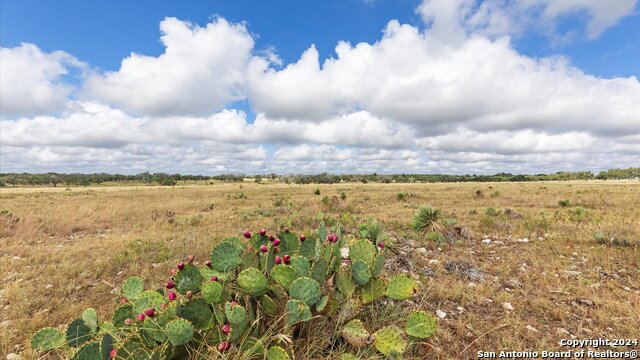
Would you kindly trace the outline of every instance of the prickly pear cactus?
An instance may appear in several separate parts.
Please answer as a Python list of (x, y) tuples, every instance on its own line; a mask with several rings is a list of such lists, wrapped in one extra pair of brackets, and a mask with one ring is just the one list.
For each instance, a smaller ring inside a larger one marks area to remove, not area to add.
[(64, 346), (65, 342), (65, 335), (61, 332), (54, 328), (48, 327), (40, 330), (36, 333), (32, 339), (31, 345), (34, 350), (42, 352), (53, 350)]
[(288, 290), (292, 284), (299, 276), (295, 268), (289, 265), (278, 265), (273, 268), (270, 274), (270, 278), (278, 284), (284, 288)]
[[(77, 360), (94, 359), (107, 360), (115, 354), (116, 359), (145, 359), (160, 360), (185, 359), (196, 353), (208, 356), (229, 351), (228, 355), (248, 358), (287, 359), (294, 354), (295, 336), (290, 343), (291, 335), (305, 336), (309, 321), (316, 318), (333, 322), (346, 342), (359, 349), (358, 356), (362, 358), (376, 357), (373, 348), (387, 356), (401, 355), (408, 346), (406, 335), (413, 339), (434, 336), (436, 321), (424, 312), (412, 313), (406, 321), (406, 333), (393, 326), (380, 329), (372, 336), (363, 321), (357, 318), (363, 307), (385, 296), (397, 300), (407, 299), (416, 292), (417, 282), (404, 274), (387, 281), (382, 274), (384, 267), (384, 246), (377, 247), (368, 240), (355, 238), (351, 235), (342, 236), (339, 226), (332, 226), (329, 235), (323, 223), (318, 232), (299, 237), (285, 228), (276, 236), (268, 235), (265, 230), (244, 234), (245, 239), (227, 238), (212, 249), (210, 260), (197, 267), (192, 256), (172, 270), (164, 289), (145, 291), (143, 280), (135, 276), (124, 283), (121, 290), (122, 297), (109, 322), (100, 323), (97, 312), (90, 308), (68, 325), (65, 333), (52, 328), (41, 329), (32, 339), (32, 347), (36, 352), (66, 351), (66, 357)], [(279, 348), (274, 344), (287, 344), (287, 348)], [(346, 354), (341, 358), (350, 359), (354, 355)]]
[(221, 283), (216, 281), (210, 281), (204, 284), (203, 283), (201, 290), (203, 298), (209, 303), (218, 303), (222, 300), (222, 295), (223, 287)]
[(186, 264), (183, 269), (178, 271), (175, 277), (176, 288), (180, 293), (185, 294), (188, 290), (194, 293), (200, 291), (200, 287), (202, 283), (202, 276), (199, 270), (195, 266), (188, 264)]
[(242, 262), (241, 257), (243, 249), (232, 242), (228, 240), (219, 244), (213, 248), (211, 255), (212, 267), (216, 270), (222, 272), (227, 272), (235, 270)]
[(273, 346), (268, 350), (267, 355), (267, 360), (289, 360), (290, 358), (286, 351), (282, 348), (278, 346)]
[(289, 300), (286, 305), (287, 315), (287, 322), (292, 325), (298, 323), (310, 320), (312, 317), (312, 315), (310, 307), (300, 300)]
[(237, 282), (240, 288), (246, 293), (252, 296), (259, 296), (267, 292), (269, 288), (268, 282), (266, 278), (262, 272), (256, 268), (251, 268), (244, 270), (238, 275)]
[(431, 337), (435, 334), (437, 327), (437, 323), (434, 317), (430, 315), (423, 311), (418, 311), (411, 313), (407, 319), (406, 326), (406, 333), (411, 336), (423, 339)]
[(319, 301), (322, 295), (318, 282), (310, 278), (306, 277), (302, 277), (295, 280), (292, 284), (290, 288), (289, 295), (291, 299), (295, 299), (300, 300), (308, 306), (312, 306)]
[(417, 282), (413, 279), (406, 275), (397, 275), (388, 284), (386, 292), (386, 296), (395, 300), (404, 300), (408, 299), (416, 293), (417, 289)]
[(144, 283), (142, 279), (138, 277), (131, 277), (125, 281), (122, 287), (122, 295), (129, 300), (134, 300), (143, 292), (144, 288)]
[(183, 319), (177, 319), (168, 323), (165, 327), (166, 334), (168, 339), (173, 346), (179, 346), (187, 343), (193, 338), (194, 332), (194, 328), (192, 324), (188, 321)]
[(378, 351), (386, 356), (394, 356), (401, 355), (407, 348), (408, 344), (401, 330), (394, 326), (387, 326), (377, 331), (374, 335), (374, 346)]
[(350, 321), (341, 328), (340, 334), (349, 344), (353, 346), (358, 347), (364, 346), (370, 344), (371, 340), (371, 336), (369, 332), (365, 329), (364, 325), (361, 320), (355, 319)]
[(228, 302), (225, 305), (225, 311), (226, 319), (232, 324), (238, 324), (242, 323), (246, 321), (246, 309), (240, 305)]
[(372, 265), (376, 254), (376, 250), (374, 245), (368, 240), (364, 239), (360, 239), (355, 242), (351, 246), (349, 250), (349, 256), (352, 262), (363, 261), (368, 265)]
[(352, 274), (354, 282), (358, 285), (362, 286), (366, 285), (369, 281), (371, 277), (371, 273), (368, 264), (361, 260), (359, 260), (352, 264)]

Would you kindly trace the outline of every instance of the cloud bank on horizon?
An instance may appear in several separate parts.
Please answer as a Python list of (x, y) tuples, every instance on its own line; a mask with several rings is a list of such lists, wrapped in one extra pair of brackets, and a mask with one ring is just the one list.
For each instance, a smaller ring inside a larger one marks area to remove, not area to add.
[[(112, 72), (98, 69), (64, 51), (44, 52), (34, 43), (1, 49), (0, 171), (123, 172), (159, 171), (206, 174), (236, 172), (247, 173), (315, 173), (319, 172), (448, 173), (543, 172), (637, 166), (640, 161), (640, 83), (636, 77), (602, 78), (585, 73), (562, 56), (531, 58), (516, 51), (511, 40), (534, 26), (548, 35), (549, 41), (566, 41), (570, 34), (559, 31), (560, 17), (579, 14), (587, 39), (593, 39), (635, 11), (637, 0), (606, 2), (594, 0), (425, 0), (416, 10), (425, 26), (407, 25), (391, 19), (376, 43), (337, 43), (334, 57), (322, 60), (312, 44), (295, 63), (283, 64), (275, 49), (260, 51), (245, 23), (231, 23), (221, 16), (202, 26), (171, 17), (160, 22), (161, 41), (165, 49), (158, 57), (134, 53), (122, 60), (120, 68)], [(256, 115), (254, 120), (236, 105), (247, 101)], [(79, 72), (79, 84), (64, 82), (64, 76)]]

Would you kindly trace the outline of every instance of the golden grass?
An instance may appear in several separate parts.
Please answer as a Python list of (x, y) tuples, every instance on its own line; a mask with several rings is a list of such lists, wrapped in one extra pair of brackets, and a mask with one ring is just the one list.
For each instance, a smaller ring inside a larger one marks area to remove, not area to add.
[[(191, 253), (198, 259), (206, 258), (215, 240), (265, 226), (270, 232), (283, 223), (300, 232), (313, 230), (323, 218), (336, 217), (350, 231), (367, 218), (378, 218), (390, 232), (403, 239), (414, 240), (428, 252), (409, 254), (416, 270), (431, 266), (438, 274), (432, 278), (422, 276), (423, 290), (414, 305), (433, 313), (439, 308), (449, 315), (439, 321), (439, 334), (412, 355), (421, 358), (455, 359), (476, 358), (476, 351), (559, 349), (558, 340), (572, 335), (578, 338), (638, 338), (640, 326), (640, 248), (597, 245), (592, 234), (598, 231), (635, 241), (640, 240), (640, 185), (636, 182), (589, 182), (552, 183), (368, 184), (302, 185), (244, 183), (178, 187), (103, 187), (75, 189), (0, 189), (0, 232), (0, 355), (18, 351), (26, 359), (35, 358), (29, 347), (30, 336), (41, 327), (62, 325), (79, 316), (85, 307), (95, 307), (103, 318), (109, 317), (117, 301), (108, 284), (120, 285), (128, 276), (139, 275), (150, 284), (161, 284), (174, 264)], [(474, 235), (471, 241), (439, 246), (427, 242), (410, 230), (411, 218), (419, 206), (428, 204), (441, 209), (445, 218), (456, 218), (458, 223), (470, 227)], [(465, 260), (481, 268), (487, 280), (469, 287), (468, 282), (442, 268), (447, 260)], [(500, 211), (509, 208), (523, 214), (522, 218), (484, 215), (488, 206)], [(346, 200), (323, 204), (320, 198), (346, 192)], [(373, 318), (394, 320), (393, 310), (379, 309), (381, 313), (368, 314)], [(524, 286), (507, 292), (502, 284), (512, 278)], [(587, 210), (587, 218), (579, 219), (572, 212), (576, 204)], [(318, 354), (312, 348), (323, 342), (315, 338), (301, 354)], [(481, 244), (482, 235), (505, 242), (501, 244)], [(591, 299), (596, 306), (576, 305), (576, 299)], [(564, 208), (557, 201), (569, 198), (574, 205)], [(510, 235), (515, 239), (528, 237), (528, 244), (504, 239)], [(507, 312), (501, 303), (510, 302), (515, 310)], [(567, 275), (564, 270), (580, 271), (580, 276)], [(409, 194), (399, 202), (398, 192)], [(484, 197), (475, 196), (477, 188), (483, 191)], [(243, 192), (247, 199), (235, 199)], [(322, 196), (313, 195), (318, 187)], [(439, 264), (428, 264), (434, 258)], [(527, 324), (538, 331), (527, 330)]]

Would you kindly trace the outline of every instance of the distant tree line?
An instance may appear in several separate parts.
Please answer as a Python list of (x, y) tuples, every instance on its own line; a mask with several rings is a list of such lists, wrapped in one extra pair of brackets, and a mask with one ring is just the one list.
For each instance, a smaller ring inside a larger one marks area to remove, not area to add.
[(330, 184), (343, 182), (382, 183), (425, 183), (448, 182), (512, 182), (545, 181), (588, 180), (594, 179), (611, 180), (640, 179), (640, 168), (629, 168), (625, 169), (613, 169), (602, 171), (596, 175), (590, 171), (572, 172), (559, 172), (551, 174), (543, 174), (529, 175), (505, 173), (499, 173), (492, 175), (458, 175), (436, 174), (396, 174), (392, 175), (380, 174), (330, 174), (326, 173), (316, 174), (283, 175), (271, 174), (266, 175), (246, 176), (242, 174), (225, 174), (212, 176), (157, 173), (146, 172), (134, 175), (111, 174), (103, 173), (83, 174), (45, 173), (41, 174), (19, 173), (0, 173), (0, 187), (11, 186), (84, 186), (107, 183), (138, 183), (169, 186), (173, 186), (185, 181), (208, 181), (241, 182), (247, 177), (251, 177), (254, 181), (259, 183), (265, 180), (290, 184)]

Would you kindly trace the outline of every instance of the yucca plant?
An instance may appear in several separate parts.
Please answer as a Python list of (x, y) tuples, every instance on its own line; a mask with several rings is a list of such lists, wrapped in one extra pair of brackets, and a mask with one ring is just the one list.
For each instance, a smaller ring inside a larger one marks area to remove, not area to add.
[(441, 232), (444, 227), (440, 221), (441, 213), (439, 209), (428, 206), (422, 206), (414, 216), (412, 225), (414, 230), (421, 233), (426, 232)]

